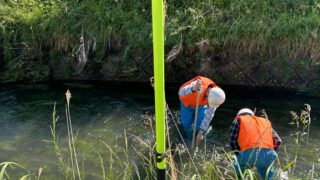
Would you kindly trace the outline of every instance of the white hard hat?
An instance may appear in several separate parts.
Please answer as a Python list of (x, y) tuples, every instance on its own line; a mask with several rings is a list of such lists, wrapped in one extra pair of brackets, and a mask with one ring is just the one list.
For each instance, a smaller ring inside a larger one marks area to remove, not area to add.
[(215, 108), (216, 108), (222, 104), (224, 103), (225, 99), (225, 95), (224, 91), (221, 88), (217, 87), (213, 87), (215, 88), (211, 88), (208, 95), (208, 101), (209, 105)]
[(253, 116), (254, 114), (252, 110), (248, 108), (244, 108), (240, 110), (239, 110), (237, 114), (237, 116), (238, 116), (242, 114), (249, 114)]

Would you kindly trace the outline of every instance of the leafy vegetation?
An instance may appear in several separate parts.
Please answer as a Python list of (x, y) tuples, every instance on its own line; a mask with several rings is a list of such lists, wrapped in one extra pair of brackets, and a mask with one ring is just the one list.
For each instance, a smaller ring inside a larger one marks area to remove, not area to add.
[[(89, 59), (98, 64), (91, 67), (97, 71), (104, 68), (101, 62), (111, 62), (120, 66), (131, 66), (126, 68), (119, 68), (118, 73), (124, 76), (136, 75), (153, 66), (144, 66), (145, 62), (137, 62), (138, 58), (146, 59), (152, 63), (150, 55), (152, 51), (151, 12), (151, 1), (99, 0), (93, 2), (73, 0), (0, 0), (0, 57), (6, 59), (2, 62), (2, 81), (16, 81), (23, 80), (36, 81), (49, 79), (56, 68), (57, 61), (66, 66), (71, 66), (78, 59), (72, 58), (73, 49), (78, 47), (80, 36), (84, 38)], [(248, 0), (233, 1), (229, 0), (192, 0), (182, 1), (166, 2), (166, 45), (167, 63), (175, 59), (182, 59), (186, 65), (201, 62), (206, 58), (214, 60), (235, 61), (235, 56), (245, 61), (254, 60), (259, 67), (266, 63), (277, 78), (291, 71), (306, 71), (313, 72), (312, 76), (307, 73), (291, 73), (285, 77), (285, 82), (291, 82), (292, 77), (306, 79), (311, 83), (318, 84), (319, 55), (318, 51), (319, 45), (320, 4), (313, 0), (264, 0), (260, 1)], [(68, 74), (62, 78), (72, 78), (72, 74), (67, 70), (59, 72)], [(286, 64), (280, 67), (281, 72), (271, 69), (278, 64)], [(245, 67), (253, 69), (257, 67), (250, 64)], [(114, 62), (114, 56), (121, 57)]]

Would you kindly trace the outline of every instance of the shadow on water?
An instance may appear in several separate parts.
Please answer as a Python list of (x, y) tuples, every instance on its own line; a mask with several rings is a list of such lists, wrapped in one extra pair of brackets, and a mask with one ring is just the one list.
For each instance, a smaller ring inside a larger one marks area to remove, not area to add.
[[(106, 148), (101, 142), (102, 141), (111, 146), (121, 156), (121, 150), (124, 145), (124, 130), (127, 134), (129, 143), (134, 143), (131, 137), (138, 136), (150, 143), (150, 130), (143, 125), (143, 117), (147, 112), (154, 113), (154, 103), (153, 90), (148, 83), (111, 82), (81, 83), (69, 83), (18, 85), (5, 85), (0, 87), (0, 144), (0, 162), (7, 161), (13, 161), (33, 169), (44, 168), (44, 176), (55, 178), (57, 173), (56, 158), (52, 145), (42, 141), (51, 139), (50, 128), (52, 121), (52, 111), (54, 102), (57, 102), (57, 112), (60, 117), (56, 127), (62, 144), (67, 144), (67, 132), (65, 122), (65, 94), (67, 88), (72, 92), (71, 105), (71, 113), (74, 129), (78, 131), (77, 149), (90, 179), (101, 178), (101, 172), (99, 165), (98, 152), (106, 160), (105, 164), (109, 164)], [(320, 169), (317, 154), (313, 151), (320, 146), (320, 142), (316, 140), (320, 135), (320, 123), (318, 119), (320, 115), (320, 93), (313, 91), (297, 91), (284, 89), (266, 88), (253, 88), (237, 86), (222, 86), (226, 93), (226, 102), (218, 109), (212, 122), (213, 130), (208, 135), (207, 139), (228, 149), (227, 138), (229, 128), (237, 111), (242, 107), (255, 108), (257, 113), (264, 109), (267, 113), (275, 129), (282, 138), (286, 146), (295, 147), (294, 140), (290, 135), (296, 130), (287, 124), (291, 121), (290, 111), (300, 112), (306, 102), (312, 107), (311, 115), (312, 119), (309, 142), (312, 148), (303, 150), (305, 155), (303, 158), (309, 167), (312, 162), (318, 164), (316, 168)], [(166, 99), (172, 112), (179, 115), (179, 100), (177, 94), (179, 84), (167, 84), (166, 89)], [(131, 148), (129, 153), (133, 157), (135, 153)], [(134, 158), (138, 161), (138, 157)]]

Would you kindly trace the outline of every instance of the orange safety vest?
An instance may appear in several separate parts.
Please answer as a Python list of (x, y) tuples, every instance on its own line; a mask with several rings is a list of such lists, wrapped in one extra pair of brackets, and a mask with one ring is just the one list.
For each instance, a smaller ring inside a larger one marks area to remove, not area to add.
[(240, 151), (242, 152), (249, 149), (254, 148), (262, 148), (273, 149), (273, 140), (271, 122), (267, 119), (261, 117), (251, 116), (237, 116), (236, 119), (240, 122), (240, 126), (238, 136), (238, 142), (240, 147)]
[[(208, 88), (211, 84), (212, 87), (216, 87), (216, 84), (211, 80), (205, 77), (199, 76), (196, 77), (183, 84), (180, 88), (180, 89), (185, 87), (186, 86), (190, 84), (194, 81), (199, 79), (202, 80), (201, 89), (203, 89), (203, 90), (200, 95), (199, 104), (203, 106), (208, 104), (208, 102), (207, 97), (205, 97), (207, 93)], [(180, 102), (181, 100), (186, 107), (190, 106), (195, 107), (196, 107), (197, 96), (197, 92), (194, 92), (185, 96), (179, 96)]]

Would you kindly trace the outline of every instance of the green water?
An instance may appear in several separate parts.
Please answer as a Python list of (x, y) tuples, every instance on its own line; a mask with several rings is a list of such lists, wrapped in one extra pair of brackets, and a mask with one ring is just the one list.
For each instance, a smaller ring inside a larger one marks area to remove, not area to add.
[[(11, 161), (19, 163), (31, 172), (37, 172), (38, 168), (43, 168), (42, 176), (48, 179), (64, 179), (58, 172), (57, 160), (53, 145), (44, 140), (51, 140), (50, 127), (52, 123), (52, 109), (55, 102), (59, 118), (57, 124), (57, 132), (64, 155), (67, 159), (67, 131), (65, 115), (65, 99), (64, 95), (67, 88), (72, 92), (71, 105), (71, 116), (74, 130), (77, 134), (77, 150), (79, 158), (81, 171), (85, 173), (86, 179), (101, 179), (102, 174), (98, 152), (101, 156), (107, 169), (111, 162), (108, 149), (104, 144), (109, 145), (120, 158), (126, 158), (123, 149), (125, 145), (125, 132), (127, 137), (130, 158), (134, 161), (140, 161), (131, 145), (132, 145), (134, 137), (139, 137), (148, 143), (152, 142), (150, 129), (144, 124), (144, 114), (153, 111), (153, 92), (148, 84), (138, 83), (134, 84), (116, 83), (69, 83), (62, 83), (53, 85), (42, 84), (30, 85), (5, 85), (0, 88), (0, 162)], [(288, 125), (291, 119), (289, 112), (293, 110), (299, 113), (305, 103), (310, 104), (312, 108), (311, 115), (312, 119), (308, 147), (305, 142), (300, 149), (301, 153), (298, 158), (296, 175), (304, 174), (314, 166), (315, 172), (320, 172), (320, 143), (318, 139), (320, 135), (320, 100), (320, 93), (309, 91), (304, 92), (272, 89), (253, 89), (242, 87), (224, 87), (227, 97), (226, 103), (218, 109), (213, 120), (213, 130), (208, 136), (208, 140), (218, 142), (228, 150), (227, 140), (228, 130), (237, 111), (243, 107), (255, 108), (259, 111), (265, 109), (273, 124), (274, 128), (282, 138), (286, 149), (281, 149), (279, 155), (284, 163), (288, 159), (292, 159), (297, 147), (294, 138), (289, 135), (297, 131), (292, 126)], [(167, 101), (173, 113), (179, 112), (179, 104), (177, 93), (178, 85), (167, 86)], [(8, 171), (14, 177), (20, 177), (27, 172), (18, 168)], [(114, 171), (122, 171), (121, 167), (115, 167)]]

